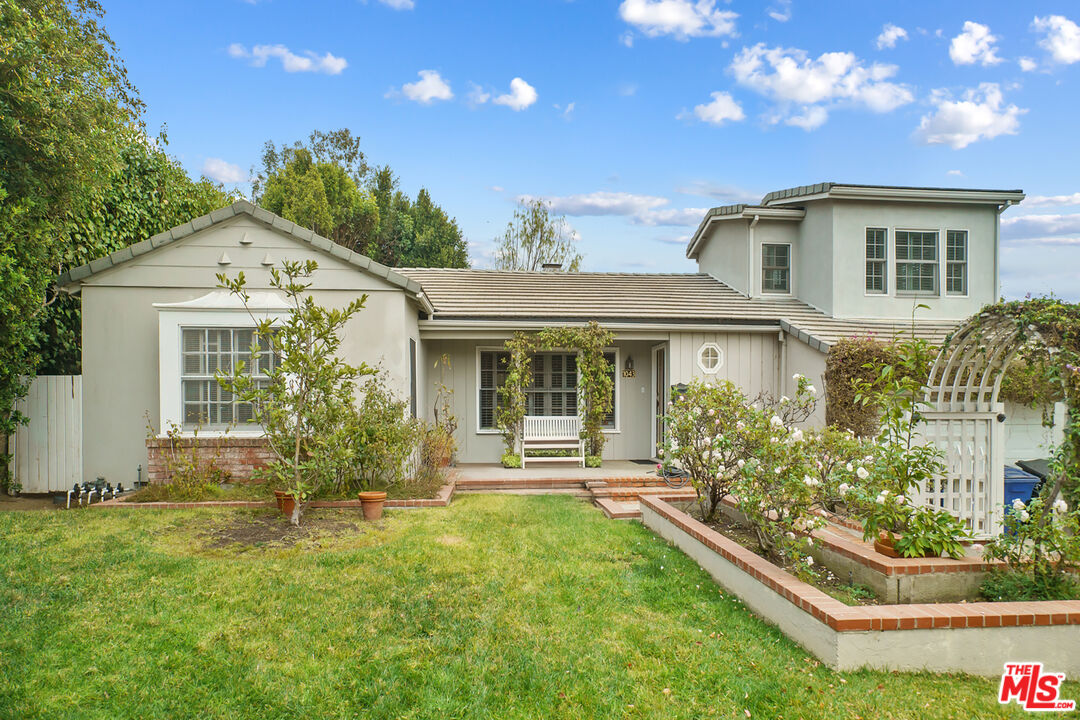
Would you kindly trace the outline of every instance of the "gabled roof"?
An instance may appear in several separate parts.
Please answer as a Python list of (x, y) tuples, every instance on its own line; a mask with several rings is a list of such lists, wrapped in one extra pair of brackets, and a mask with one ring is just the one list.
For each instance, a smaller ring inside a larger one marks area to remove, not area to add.
[(752, 220), (756, 217), (769, 220), (777, 220), (798, 221), (805, 217), (805, 210), (797, 208), (772, 208), (762, 205), (732, 204), (713, 208), (707, 211), (687, 246), (686, 253), (687, 258), (694, 259), (705, 234), (706, 228), (714, 221), (739, 219)]
[[(70, 287), (96, 274), (119, 266), (140, 256), (238, 216), (246, 215), (283, 234), (308, 244), (365, 272), (401, 288), (413, 295), (419, 295), (423, 290), (417, 282), (365, 256), (350, 250), (330, 240), (247, 201), (241, 200), (197, 218), (189, 222), (153, 236), (136, 244), (94, 260), (88, 264), (71, 269), (58, 277), (55, 283), (60, 288)], [(67, 291), (77, 294), (78, 286)]]

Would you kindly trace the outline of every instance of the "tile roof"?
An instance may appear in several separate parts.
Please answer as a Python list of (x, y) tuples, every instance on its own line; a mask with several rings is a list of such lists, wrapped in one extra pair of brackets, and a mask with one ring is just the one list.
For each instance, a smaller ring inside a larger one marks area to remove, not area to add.
[[(776, 325), (823, 352), (840, 338), (870, 334), (887, 340), (911, 328), (910, 321), (864, 320), (844, 320), (833, 318), (794, 298), (748, 298), (708, 274), (649, 274), (541, 272), (407, 268), (399, 272), (421, 284), (434, 309), (433, 319), (516, 320), (593, 320), (613, 322), (664, 322), (683, 321), (688, 323)], [(916, 334), (938, 343), (953, 329), (955, 322), (917, 322)]]

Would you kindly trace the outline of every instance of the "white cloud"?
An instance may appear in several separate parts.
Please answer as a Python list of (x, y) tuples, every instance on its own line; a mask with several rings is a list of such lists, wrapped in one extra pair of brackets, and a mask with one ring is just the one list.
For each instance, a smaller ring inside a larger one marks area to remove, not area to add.
[(380, 3), (396, 10), (412, 10), (415, 6), (414, 0), (379, 0)]
[(882, 114), (913, 101), (914, 97), (908, 86), (887, 81), (898, 72), (895, 65), (874, 63), (867, 67), (854, 53), (843, 52), (824, 53), (816, 59), (811, 59), (805, 51), (793, 48), (767, 47), (760, 43), (752, 47), (745, 47), (735, 56), (730, 68), (737, 82), (777, 102), (780, 107), (771, 120), (809, 129), (820, 126), (826, 120), (830, 104), (849, 102)]
[(994, 65), (1003, 61), (996, 55), (997, 49), (995, 45), (997, 37), (991, 34), (988, 26), (971, 21), (965, 21), (961, 34), (952, 39), (949, 50), (950, 56), (955, 65), (967, 65), (979, 63), (984, 66)]
[(1017, 134), (1019, 127), (1019, 117), (1028, 111), (1013, 105), (1003, 107), (1003, 95), (997, 83), (981, 83), (978, 88), (966, 90), (962, 100), (954, 100), (947, 90), (934, 90), (930, 101), (937, 107), (934, 112), (923, 117), (915, 134), (924, 144), (946, 144), (955, 149), (961, 149), (979, 140), (990, 139), (1005, 134)]
[(1080, 192), (1067, 195), (1039, 196), (1029, 196), (1023, 202), (1024, 207), (1068, 206), (1080, 205)]
[(740, 121), (745, 119), (745, 114), (741, 106), (733, 99), (731, 95), (725, 92), (716, 91), (711, 93), (712, 102), (697, 105), (692, 113), (701, 121), (717, 126), (721, 126), (728, 121)]
[(491, 94), (479, 85), (469, 82), (469, 90), (466, 97), (468, 103), (474, 107), (480, 105), (485, 104), (491, 98)]
[(1017, 62), (1020, 68), (1023, 72), (1031, 72), (1038, 68), (1037, 62), (1033, 58), (1025, 57), (1020, 57)]
[(576, 106), (576, 102), (570, 102), (565, 107), (555, 103), (553, 106), (561, 115), (566, 120), (570, 120), (574, 111)]
[(297, 55), (281, 44), (271, 45), (254, 45), (250, 51), (242, 44), (233, 42), (228, 49), (229, 55), (235, 58), (250, 60), (250, 64), (255, 67), (264, 67), (270, 58), (276, 58), (281, 61), (283, 69), (287, 72), (315, 72), (333, 75), (339, 74), (349, 65), (344, 58), (335, 56), (328, 52), (321, 56), (312, 51), (305, 51), (303, 55)]
[(202, 174), (211, 179), (221, 183), (226, 183), (230, 184), (246, 182), (250, 179), (249, 174), (243, 171), (238, 165), (230, 163), (222, 159), (210, 157), (206, 159), (202, 168)]
[(1028, 215), (1003, 218), (1001, 222), (1002, 239), (1016, 242), (1046, 244), (1080, 244), (1080, 213), (1066, 214)]
[(619, 41), (621, 44), (628, 48), (632, 48), (634, 43), (634, 36), (632, 31), (627, 31), (620, 36)]
[(1033, 30), (1044, 35), (1038, 44), (1049, 52), (1054, 61), (1063, 64), (1072, 64), (1080, 61), (1080, 27), (1076, 23), (1061, 15), (1052, 15), (1044, 17), (1036, 17), (1032, 24)]
[(791, 19), (792, 12), (791, 9), (791, 0), (777, 0), (776, 6), (772, 7), (768, 10), (768, 15), (773, 19), (779, 22), (786, 22)]
[(964, 173), (962, 171), (953, 169), (955, 170), (949, 170), (946, 174), (950, 176), (964, 177)]
[[(558, 197), (547, 197), (543, 198), (554, 213), (575, 216), (633, 216), (667, 204), (668, 200), (662, 197), (635, 194), (625, 192), (596, 191), (598, 192)], [(537, 199), (531, 196), (521, 196), (518, 201), (527, 202)]]
[[(703, 208), (668, 208), (669, 199), (662, 197), (623, 192), (598, 191), (590, 193), (566, 196), (542, 197), (553, 213), (570, 216), (619, 216), (628, 217), (634, 224), (649, 226), (671, 225), (684, 226), (697, 226), (707, 210)], [(530, 202), (539, 198), (523, 194), (516, 199), (520, 202)]]
[(658, 242), (675, 245), (685, 245), (689, 242), (691, 235), (687, 234), (674, 236), (665, 236), (653, 238)]
[[(420, 79), (413, 83), (407, 83), (402, 86), (400, 93), (410, 100), (424, 104), (430, 104), (436, 101), (443, 101), (452, 99), (454, 95), (448, 83), (441, 77), (440, 73), (434, 70), (420, 70), (418, 74)], [(391, 91), (387, 96), (395, 96), (397, 91)]]
[(617, 89), (618, 95), (625, 97), (629, 97), (633, 96), (637, 93), (638, 87), (636, 83), (621, 83)]
[(520, 77), (515, 77), (510, 84), (510, 92), (506, 94), (500, 95), (494, 98), (493, 103), (509, 107), (515, 111), (520, 111), (525, 109), (537, 101), (538, 95), (535, 89)]
[(501, 193), (505, 190), (503, 187), (498, 185), (493, 185), (488, 188), (491, 192)]
[(681, 226), (696, 227), (701, 221), (707, 211), (707, 208), (684, 208), (680, 209), (669, 208), (665, 209), (647, 211), (632, 218), (635, 224), (650, 226)]
[(895, 48), (898, 40), (908, 40), (908, 32), (903, 28), (891, 23), (886, 23), (878, 37), (876, 43), (879, 50), (887, 48)]
[(717, 9), (717, 0), (624, 0), (619, 6), (619, 14), (622, 19), (650, 37), (670, 35), (681, 41), (685, 41), (692, 37), (716, 36), (732, 36), (736, 35), (735, 20), (739, 15), (733, 11)]

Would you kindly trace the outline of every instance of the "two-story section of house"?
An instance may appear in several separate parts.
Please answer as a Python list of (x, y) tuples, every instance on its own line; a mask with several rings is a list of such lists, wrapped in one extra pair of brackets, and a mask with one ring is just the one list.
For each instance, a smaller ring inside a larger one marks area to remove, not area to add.
[(710, 210), (689, 242), (686, 256), (697, 261), (698, 268), (750, 298), (788, 297), (800, 300), (834, 318), (910, 319), (915, 305), (927, 305), (917, 313), (922, 320), (960, 321), (998, 298), (1000, 270), (999, 237), (1001, 212), (1024, 199), (1023, 191), (902, 187), (823, 183), (770, 192), (759, 205), (728, 205)]

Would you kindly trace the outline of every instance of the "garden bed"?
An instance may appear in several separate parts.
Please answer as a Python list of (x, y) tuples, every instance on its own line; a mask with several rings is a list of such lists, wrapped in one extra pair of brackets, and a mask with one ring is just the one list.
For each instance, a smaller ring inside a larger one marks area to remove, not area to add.
[[(950, 603), (861, 606), (849, 606), (797, 578), (666, 502), (661, 495), (640, 497), (642, 523), (689, 555), (719, 583), (754, 610), (831, 667), (846, 670), (866, 667), (896, 670), (932, 670), (1000, 676), (1004, 663), (1023, 659), (1041, 661), (1056, 672), (1080, 673), (1080, 601), (1046, 602)], [(929, 560), (917, 560), (916, 567)]]
[[(821, 588), (837, 597), (832, 588), (843, 592), (843, 587), (868, 587), (880, 602), (887, 604), (976, 601), (984, 599), (980, 593), (981, 584), (990, 570), (1005, 567), (1003, 563), (986, 561), (972, 552), (961, 559), (945, 557), (911, 558), (892, 558), (877, 552), (872, 544), (862, 540), (856, 523), (833, 517), (826, 526), (813, 532), (815, 543), (809, 552), (819, 566), (827, 568), (839, 582), (825, 581)], [(737, 528), (745, 523), (735, 500), (729, 497), (719, 508), (727, 522)], [(751, 550), (758, 552), (756, 541), (752, 534), (744, 531), (745, 539), (737, 532), (733, 535), (719, 526), (721, 532)], [(685, 510), (693, 506), (680, 507)]]

